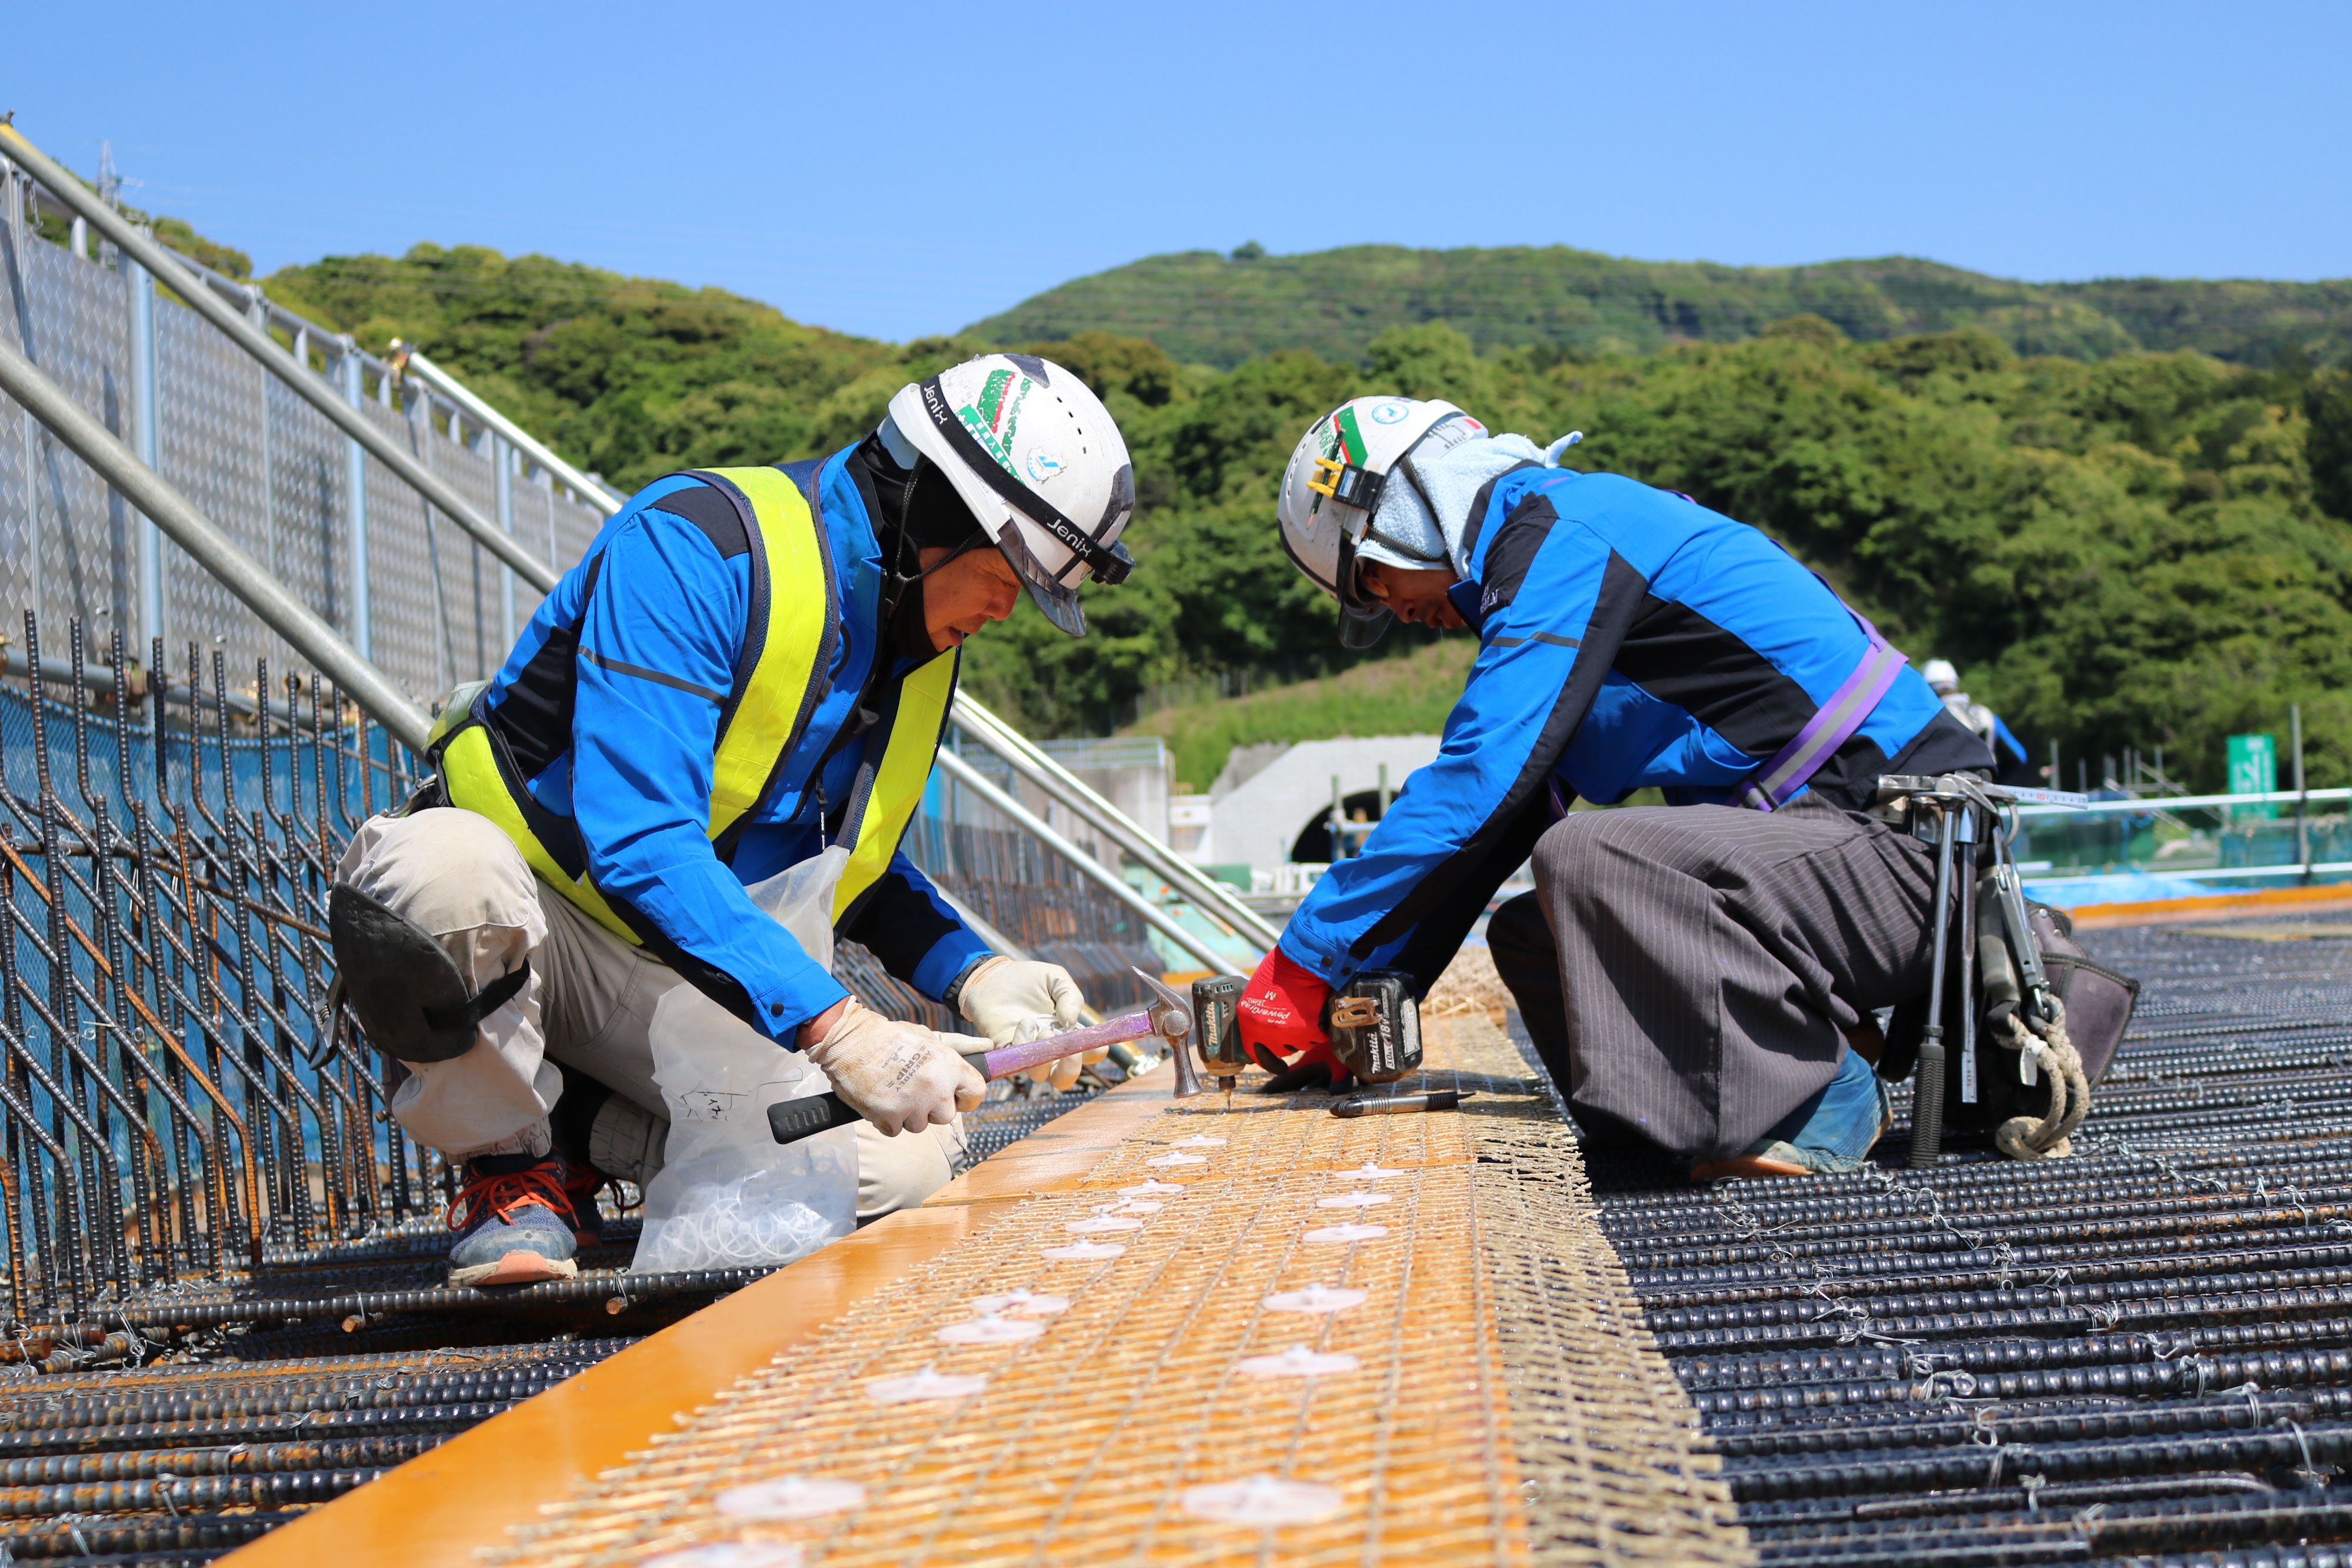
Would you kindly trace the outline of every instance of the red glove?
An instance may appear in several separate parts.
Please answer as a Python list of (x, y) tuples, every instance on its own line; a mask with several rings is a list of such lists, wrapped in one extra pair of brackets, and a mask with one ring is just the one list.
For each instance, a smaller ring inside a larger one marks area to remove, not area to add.
[(1332, 1049), (1321, 1020), (1332, 990), (1328, 984), (1286, 955), (1278, 946), (1270, 952), (1248, 983), (1235, 1013), (1245, 1048), (1258, 1064), (1276, 1076), (1264, 1091), (1280, 1093), (1304, 1088), (1344, 1089), (1352, 1080)]

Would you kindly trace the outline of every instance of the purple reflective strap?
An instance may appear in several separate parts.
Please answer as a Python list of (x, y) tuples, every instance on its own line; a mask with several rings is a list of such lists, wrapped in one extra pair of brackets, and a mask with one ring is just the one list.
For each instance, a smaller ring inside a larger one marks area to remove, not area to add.
[(1848, 609), (1869, 639), (1869, 650), (1853, 672), (1793, 739), (1739, 786), (1735, 795), (1738, 805), (1765, 812), (1775, 810), (1807, 784), (1812, 775), (1863, 726), (1907, 662), (1903, 654), (1890, 647), (1864, 616)]

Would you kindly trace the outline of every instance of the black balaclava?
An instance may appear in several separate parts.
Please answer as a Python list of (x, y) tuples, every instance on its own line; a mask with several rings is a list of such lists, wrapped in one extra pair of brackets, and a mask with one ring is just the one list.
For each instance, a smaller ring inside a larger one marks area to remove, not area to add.
[(936, 656), (926, 626), (919, 550), (939, 545), (956, 550), (986, 544), (986, 535), (938, 466), (919, 458), (913, 470), (898, 466), (877, 433), (861, 441), (846, 460), (849, 477), (868, 503), (884, 571), (880, 599), (880, 631), (878, 653), (845, 722), (813, 769), (795, 816), (814, 792), (826, 833), (838, 831), (838, 816), (847, 806), (828, 802), (822, 792), (824, 773), (835, 755), (880, 721), (877, 696), (901, 659), (927, 662)]
[(924, 548), (948, 548), (958, 552), (986, 542), (984, 533), (944, 471), (934, 463), (919, 458), (912, 471), (898, 466), (877, 434), (867, 437), (852, 454), (851, 463), (862, 467), (876, 505), (876, 531), (886, 570), (882, 605), (881, 644), (887, 659), (927, 660), (935, 655), (926, 624), (919, 552)]

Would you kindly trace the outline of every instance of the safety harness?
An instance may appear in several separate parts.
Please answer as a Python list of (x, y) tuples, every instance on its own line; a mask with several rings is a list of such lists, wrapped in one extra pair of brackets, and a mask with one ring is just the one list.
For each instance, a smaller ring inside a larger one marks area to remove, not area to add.
[[(829, 667), (839, 635), (840, 605), (826, 536), (800, 486), (778, 468), (688, 470), (688, 474), (732, 501), (750, 542), (751, 601), (732, 687), (722, 708), (714, 753), (708, 836), (724, 858), (742, 823), (776, 790), (787, 761), (830, 688)], [(833, 903), (835, 924), (846, 920), (884, 874), (923, 795), (955, 691), (960, 655), (951, 649), (915, 668), (883, 696), (887, 738), (878, 748), (870, 743), (832, 838), (851, 850)], [(447, 803), (487, 816), (513, 840), (539, 878), (623, 941), (642, 946), (635, 911), (616, 907), (594, 886), (577, 824), (540, 805), (528, 791), (485, 693), (478, 693), (434, 739)]]

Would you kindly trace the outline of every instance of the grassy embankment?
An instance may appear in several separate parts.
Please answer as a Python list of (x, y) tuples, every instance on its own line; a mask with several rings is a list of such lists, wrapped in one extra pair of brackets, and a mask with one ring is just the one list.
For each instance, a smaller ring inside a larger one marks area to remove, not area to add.
[(1205, 793), (1233, 748), (1269, 742), (1300, 742), (1339, 737), (1435, 733), (1459, 694), (1476, 647), (1467, 634), (1450, 637), (1402, 658), (1377, 660), (1339, 673), (1232, 699), (1220, 699), (1168, 708), (1148, 715), (1120, 732), (1164, 737), (1174, 753), (1178, 786)]

